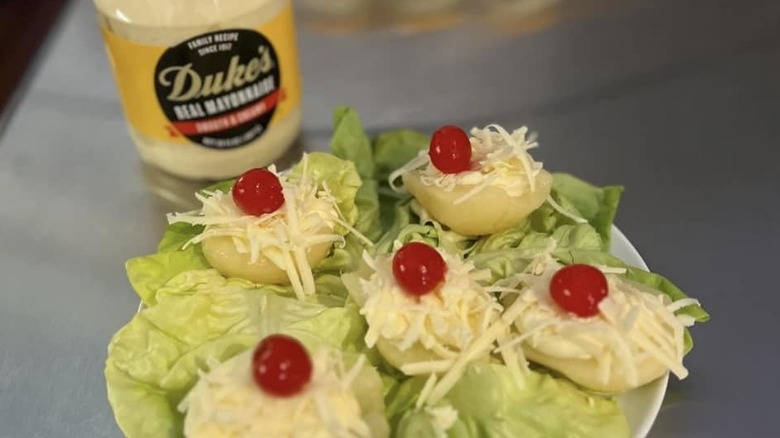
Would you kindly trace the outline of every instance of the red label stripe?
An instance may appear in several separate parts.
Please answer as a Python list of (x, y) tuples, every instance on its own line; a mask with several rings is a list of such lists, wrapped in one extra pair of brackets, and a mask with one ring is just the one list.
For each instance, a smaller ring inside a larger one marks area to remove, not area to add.
[(179, 132), (185, 135), (200, 135), (213, 133), (228, 130), (256, 119), (274, 108), (279, 102), (281, 95), (281, 90), (277, 89), (259, 101), (247, 107), (225, 114), (210, 118), (177, 122), (173, 123), (174, 128)]

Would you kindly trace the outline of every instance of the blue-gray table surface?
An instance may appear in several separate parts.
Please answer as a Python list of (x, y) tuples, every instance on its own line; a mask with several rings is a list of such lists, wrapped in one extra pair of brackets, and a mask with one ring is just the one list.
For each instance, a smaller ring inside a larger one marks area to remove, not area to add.
[[(778, 290), (780, 199), (779, 155), (780, 133), (780, 3), (768, 0), (685, 0), (623, 1), (597, 14), (525, 34), (501, 35), (474, 21), (445, 30), (418, 34), (378, 31), (357, 35), (324, 35), (300, 26), (299, 43), (305, 87), (303, 143), (310, 149), (326, 148), (333, 105), (346, 104), (356, 107), (370, 131), (409, 126), (430, 132), (441, 123), (527, 125), (541, 135), (538, 155), (549, 169), (568, 171), (598, 184), (620, 183), (627, 189), (616, 221), (653, 269), (666, 275), (705, 305), (714, 320), (694, 329), (695, 348), (685, 361), (692, 372), (686, 381), (673, 379), (651, 437), (777, 436), (776, 415), (780, 353), (780, 294)], [(0, 135), (0, 437), (119, 437), (105, 394), (103, 363), (110, 336), (134, 314), (138, 301), (125, 278), (124, 260), (153, 250), (164, 226), (164, 213), (172, 206), (148, 190), (136, 153), (126, 133), (119, 101), (89, 0), (74, 0), (39, 60)]]

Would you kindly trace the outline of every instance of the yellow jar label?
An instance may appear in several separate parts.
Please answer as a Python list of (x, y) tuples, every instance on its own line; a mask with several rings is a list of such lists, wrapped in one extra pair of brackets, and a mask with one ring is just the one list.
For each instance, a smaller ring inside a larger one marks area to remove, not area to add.
[(194, 143), (213, 149), (231, 149), (245, 145), (257, 139), (275, 122), (283, 119), (300, 104), (300, 81), (295, 40), (292, 7), (288, 5), (278, 16), (256, 29), (224, 29), (195, 36), (172, 47), (164, 47), (140, 44), (120, 37), (103, 28), (103, 33), (127, 119), (135, 129), (146, 136), (170, 143)]

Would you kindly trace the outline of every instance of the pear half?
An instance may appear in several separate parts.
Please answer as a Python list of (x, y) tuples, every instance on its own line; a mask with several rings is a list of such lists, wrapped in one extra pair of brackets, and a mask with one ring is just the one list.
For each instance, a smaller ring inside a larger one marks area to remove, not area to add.
[[(212, 237), (202, 241), (202, 249), (205, 257), (211, 266), (225, 276), (242, 278), (256, 283), (286, 285), (290, 283), (287, 272), (276, 265), (262, 253), (254, 263), (250, 263), (250, 254), (238, 252), (231, 237)], [(307, 248), (306, 254), (309, 265), (313, 267), (320, 263), (329, 253), (331, 242), (322, 242)]]
[(435, 219), (457, 233), (470, 236), (488, 235), (504, 231), (516, 225), (544, 203), (552, 188), (553, 178), (547, 171), (543, 170), (535, 178), (535, 190), (519, 196), (511, 196), (501, 187), (489, 186), (474, 196), (458, 204), (454, 202), (470, 191), (474, 186), (457, 185), (452, 191), (446, 191), (438, 187), (423, 184), (417, 171), (408, 172), (402, 176), (404, 185), (430, 215)]
[(609, 379), (605, 382), (601, 381), (598, 364), (595, 359), (567, 359), (548, 355), (524, 343), (523, 352), (530, 361), (540, 364), (565, 376), (582, 387), (595, 392), (606, 394), (618, 394), (644, 385), (662, 376), (668, 372), (667, 368), (655, 359), (649, 357), (637, 365), (637, 385), (631, 385), (622, 374), (613, 371), (609, 373)]

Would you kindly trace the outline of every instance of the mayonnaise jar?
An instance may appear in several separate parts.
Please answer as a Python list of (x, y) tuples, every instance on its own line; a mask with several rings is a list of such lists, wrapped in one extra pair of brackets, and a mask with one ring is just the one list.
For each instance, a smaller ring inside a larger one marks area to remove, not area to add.
[(130, 133), (144, 162), (182, 178), (216, 180), (235, 176), (250, 168), (268, 165), (283, 155), (297, 137), (301, 122), (301, 88), (291, 0), (94, 0), (127, 120)]

